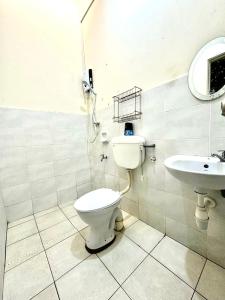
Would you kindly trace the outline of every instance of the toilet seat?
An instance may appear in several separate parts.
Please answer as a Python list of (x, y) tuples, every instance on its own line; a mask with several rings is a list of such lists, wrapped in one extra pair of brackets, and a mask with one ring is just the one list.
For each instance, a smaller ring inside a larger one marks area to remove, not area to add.
[(74, 205), (75, 209), (81, 212), (89, 212), (94, 211), (112, 206), (114, 204), (120, 199), (120, 192), (116, 191), (114, 191), (111, 189), (106, 188), (102, 188), (90, 192), (82, 196), (77, 200), (76, 200)]

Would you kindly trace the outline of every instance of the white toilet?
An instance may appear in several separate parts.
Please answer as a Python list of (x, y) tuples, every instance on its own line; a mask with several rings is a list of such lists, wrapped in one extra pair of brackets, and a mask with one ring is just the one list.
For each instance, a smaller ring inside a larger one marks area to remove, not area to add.
[[(89, 234), (86, 240), (86, 250), (91, 253), (96, 253), (106, 248), (114, 242), (115, 236), (114, 227), (117, 230), (122, 230), (123, 226), (122, 220), (123, 220), (122, 214), (118, 206), (123, 195), (129, 190), (131, 182), (130, 170), (135, 169), (143, 163), (145, 158), (144, 143), (145, 141), (143, 137), (137, 136), (120, 136), (112, 139), (113, 154), (115, 162), (119, 167), (127, 169), (129, 182), (127, 187), (122, 191), (116, 191), (106, 188), (97, 189), (84, 195), (75, 201), (74, 207), (81, 219), (90, 226)], [(115, 227), (115, 223), (118, 225)]]

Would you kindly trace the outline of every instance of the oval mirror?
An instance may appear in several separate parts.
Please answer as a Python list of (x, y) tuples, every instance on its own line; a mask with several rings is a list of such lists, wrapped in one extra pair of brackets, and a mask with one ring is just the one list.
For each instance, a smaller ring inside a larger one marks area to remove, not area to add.
[(211, 100), (215, 99), (219, 97), (225, 93), (225, 37), (219, 37), (209, 42), (203, 47), (200, 50), (195, 57), (191, 65), (189, 72), (188, 79), (189, 87), (193, 95), (197, 98), (201, 100)]

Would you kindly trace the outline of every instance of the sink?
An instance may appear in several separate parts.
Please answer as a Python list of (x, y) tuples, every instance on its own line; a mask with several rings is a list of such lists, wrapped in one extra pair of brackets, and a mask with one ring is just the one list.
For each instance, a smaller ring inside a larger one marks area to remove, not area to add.
[(182, 155), (176, 155), (170, 157), (166, 159), (164, 163), (170, 174), (179, 180), (187, 184), (193, 185), (197, 191), (201, 192), (207, 190), (221, 190), (225, 189), (225, 163), (220, 161), (218, 158), (214, 157), (190, 156)]

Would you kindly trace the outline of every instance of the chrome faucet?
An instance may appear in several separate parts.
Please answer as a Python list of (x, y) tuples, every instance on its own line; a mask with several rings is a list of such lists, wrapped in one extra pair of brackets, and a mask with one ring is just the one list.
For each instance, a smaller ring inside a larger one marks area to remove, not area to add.
[(225, 162), (225, 150), (218, 150), (218, 152), (221, 152), (221, 155), (217, 154), (212, 153), (214, 154), (211, 154), (212, 157), (216, 157), (220, 159), (221, 162)]
[(100, 159), (102, 163), (103, 160), (108, 158), (107, 155), (102, 154), (100, 155), (101, 159)]

